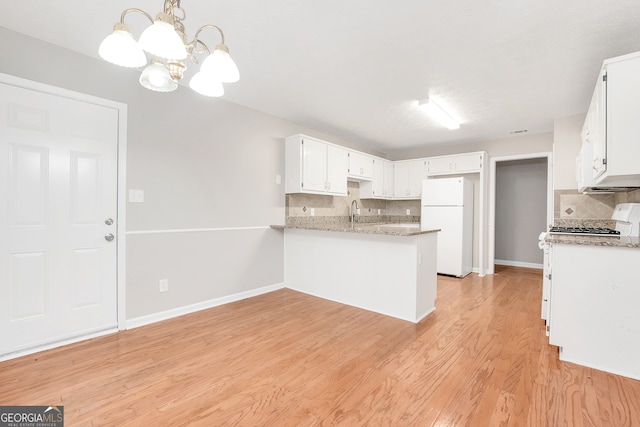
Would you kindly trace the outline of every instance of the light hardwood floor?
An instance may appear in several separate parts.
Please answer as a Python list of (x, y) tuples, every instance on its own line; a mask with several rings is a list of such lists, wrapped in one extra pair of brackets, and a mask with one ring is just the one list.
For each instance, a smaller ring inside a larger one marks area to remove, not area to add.
[(417, 325), (288, 290), (284, 290), (143, 327), (0, 363), (0, 405), (64, 405), (67, 426), (426, 426), (640, 426), (640, 382), (559, 361), (557, 348), (548, 345), (540, 315), (541, 273), (535, 269), (501, 268), (492, 276), (481, 278), (473, 274), (462, 280), (439, 277), (436, 311)]

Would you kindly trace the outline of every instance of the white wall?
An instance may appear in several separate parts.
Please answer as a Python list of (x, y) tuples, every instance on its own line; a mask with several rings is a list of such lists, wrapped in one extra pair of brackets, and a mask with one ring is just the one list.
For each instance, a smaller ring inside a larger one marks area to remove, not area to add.
[(486, 151), (490, 157), (505, 156), (511, 156), (521, 154), (548, 152), (552, 152), (553, 142), (553, 133), (550, 132), (546, 133), (520, 135), (482, 142), (470, 143), (465, 143), (453, 145), (429, 145), (402, 150), (389, 151), (389, 159), (396, 160), (425, 157), (481, 151)]
[[(267, 228), (271, 224), (284, 224), (285, 197), (283, 185), (276, 185), (275, 175), (284, 175), (284, 137), (297, 133), (304, 133), (374, 154), (379, 154), (350, 143), (223, 100), (200, 97), (185, 86), (170, 94), (153, 93), (138, 85), (139, 72), (119, 67), (0, 28), (0, 72), (128, 104), (128, 142), (127, 187), (145, 190), (145, 203), (127, 203), (127, 319), (154, 315), (207, 301), (283, 283), (283, 233)], [(169, 292), (158, 293), (158, 279), (169, 279)], [(189, 232), (167, 233), (177, 229), (193, 230)], [(192, 231), (198, 229), (214, 229), (210, 231)]]
[(554, 190), (566, 189), (577, 190), (577, 184), (575, 170), (575, 161), (581, 146), (581, 132), (586, 115), (585, 113), (554, 120), (553, 169), (553, 186)]

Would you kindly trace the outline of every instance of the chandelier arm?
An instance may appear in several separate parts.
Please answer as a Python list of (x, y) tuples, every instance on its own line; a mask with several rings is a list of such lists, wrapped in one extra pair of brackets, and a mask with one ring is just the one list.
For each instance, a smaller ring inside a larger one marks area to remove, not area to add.
[[(208, 56), (211, 52), (207, 45), (204, 42), (197, 38), (193, 38), (195, 39), (188, 45), (192, 47), (191, 51), (198, 53), (206, 53)], [(193, 62), (195, 63), (199, 62), (197, 60)], [(200, 44), (201, 48), (198, 48)]]
[[(220, 34), (221, 38), (221, 44), (225, 44), (225, 40), (223, 31), (217, 26), (212, 24), (208, 24), (200, 27), (196, 32), (194, 36), (194, 41), (197, 40), (199, 41), (199, 33), (205, 29), (210, 28), (216, 29)], [(205, 43), (199, 42), (203, 44)]]
[(138, 8), (128, 8), (122, 12), (121, 19), (121, 23), (124, 24), (124, 20), (126, 15), (131, 12), (137, 12), (142, 14), (148, 18), (152, 24), (154, 23), (154, 19), (146, 12), (145, 11)]

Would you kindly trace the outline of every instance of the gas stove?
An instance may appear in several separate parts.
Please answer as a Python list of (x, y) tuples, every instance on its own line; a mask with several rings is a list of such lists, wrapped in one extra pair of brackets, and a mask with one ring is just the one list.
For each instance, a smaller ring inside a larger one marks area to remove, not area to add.
[(607, 236), (613, 236), (613, 237), (622, 235), (620, 231), (608, 228), (599, 228), (577, 227), (551, 227), (549, 231), (552, 234), (575, 235)]

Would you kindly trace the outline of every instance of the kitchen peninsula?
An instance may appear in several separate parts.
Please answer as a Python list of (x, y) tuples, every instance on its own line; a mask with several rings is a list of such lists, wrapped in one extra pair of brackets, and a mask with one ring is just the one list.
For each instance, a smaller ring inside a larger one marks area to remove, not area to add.
[(418, 224), (336, 223), (338, 224), (272, 226), (277, 229), (283, 229), (285, 245), (285, 283), (288, 288), (312, 295), (416, 323), (435, 310), (437, 279), (436, 265), (437, 235), (438, 229), (421, 230)]

